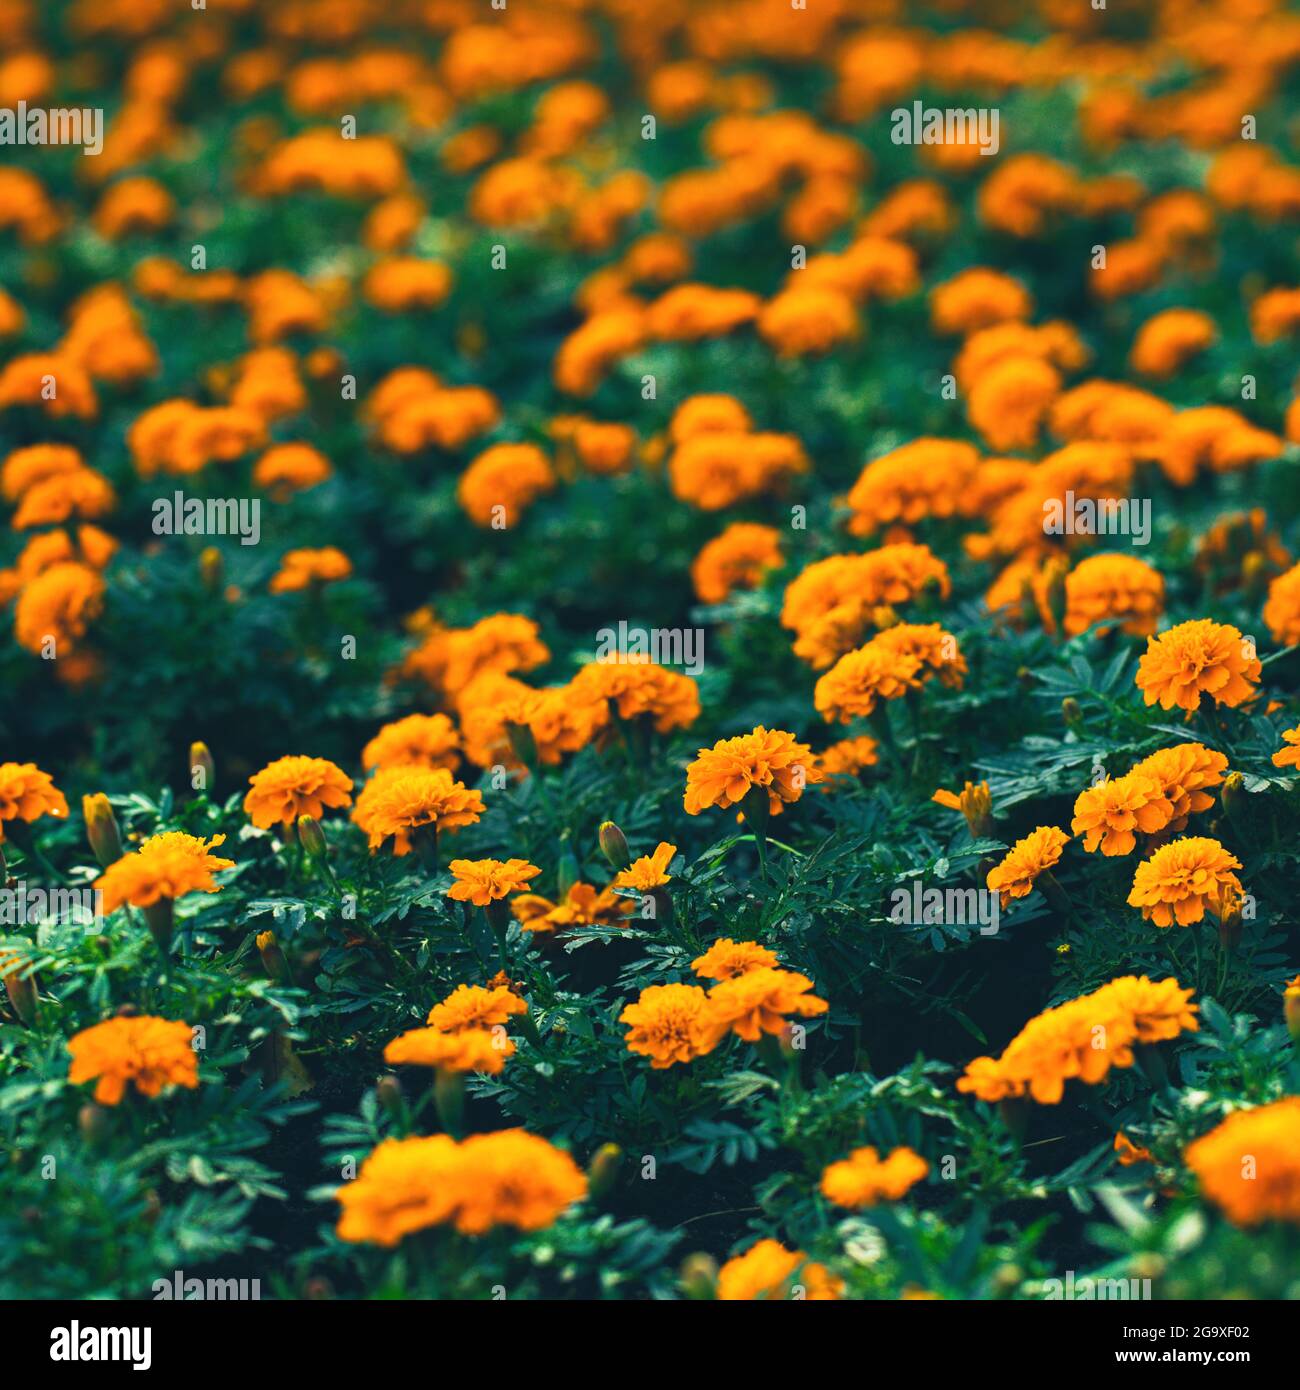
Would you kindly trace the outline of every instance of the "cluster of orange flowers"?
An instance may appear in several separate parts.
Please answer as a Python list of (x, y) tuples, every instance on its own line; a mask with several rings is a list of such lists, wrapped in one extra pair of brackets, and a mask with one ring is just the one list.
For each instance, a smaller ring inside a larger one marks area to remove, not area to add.
[(383, 1056), (388, 1063), (425, 1066), (453, 1073), (473, 1071), (485, 1074), (499, 1074), (508, 1058), (514, 1054), (514, 1045), (504, 1030), (511, 1017), (527, 1013), (527, 1003), (504, 984), (487, 988), (462, 984), (428, 1013), (427, 1026), (408, 1031), (388, 1043)]
[(787, 1032), (789, 1015), (816, 1016), (827, 1012), (827, 1002), (810, 993), (814, 983), (804, 975), (781, 969), (774, 954), (754, 942), (736, 943), (724, 937), (691, 964), (698, 977), (717, 981), (710, 989), (680, 983), (643, 988), (637, 1001), (625, 1007), (618, 1018), (630, 1027), (625, 1039), (628, 1049), (651, 1059), (652, 1069), (661, 1070), (708, 1054), (732, 1033), (749, 1043), (759, 1043), (766, 1034), (777, 1038)]
[(1076, 1078), (1091, 1086), (1104, 1082), (1111, 1068), (1133, 1066), (1136, 1045), (1163, 1041), (1197, 1029), (1196, 1006), (1190, 1003), (1192, 991), (1182, 989), (1172, 977), (1157, 983), (1144, 976), (1122, 976), (1094, 992), (1048, 1010), (1031, 1019), (998, 1057), (980, 1057), (971, 1062), (956, 1086), (986, 1102), (1028, 1096), (1042, 1105), (1060, 1102), (1066, 1081)]

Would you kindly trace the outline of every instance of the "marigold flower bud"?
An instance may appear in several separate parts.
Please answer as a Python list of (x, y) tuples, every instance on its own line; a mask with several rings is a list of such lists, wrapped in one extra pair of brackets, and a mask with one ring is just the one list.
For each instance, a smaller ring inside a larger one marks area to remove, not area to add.
[(94, 1146), (101, 1142), (108, 1132), (110, 1113), (108, 1108), (89, 1101), (78, 1113), (78, 1125), (80, 1133), (89, 1145)]
[(209, 545), (203, 549), (199, 557), (199, 570), (202, 581), (209, 591), (214, 592), (220, 587), (224, 576), (224, 561), (219, 548)]
[(215, 764), (212, 754), (205, 743), (196, 741), (191, 744), (189, 755), (192, 786), (194, 790), (208, 790), (215, 784)]
[(1238, 771), (1233, 771), (1228, 774), (1224, 781), (1221, 791), (1221, 801), (1224, 811), (1230, 818), (1234, 818), (1241, 809), (1245, 794), (1244, 789), (1244, 775)]
[(1284, 1017), (1293, 1042), (1300, 1048), (1300, 974), (1287, 983), (1284, 996)]
[(385, 1110), (391, 1114), (396, 1113), (402, 1102), (402, 1092), (400, 1080), (396, 1075), (386, 1074), (378, 1078), (375, 1088), (377, 1098)]
[(299, 841), (305, 851), (314, 858), (323, 858), (328, 856), (328, 845), (320, 824), (312, 815), (302, 815), (297, 822)]
[(618, 824), (611, 821), (604, 821), (599, 828), (599, 842), (601, 850), (610, 864), (618, 871), (626, 870), (632, 862), (629, 846), (625, 836)]
[(600, 1147), (592, 1158), (588, 1168), (588, 1192), (593, 1201), (598, 1201), (611, 1191), (617, 1179), (623, 1159), (623, 1150), (615, 1143), (606, 1143)]
[(5, 988), (11, 1005), (20, 1021), (29, 1026), (34, 1023), (37, 1015), (37, 990), (35, 976), (28, 973), (30, 962), (18, 951), (6, 949), (0, 951), (0, 970), (7, 970), (4, 979)]
[(718, 1273), (717, 1263), (710, 1255), (703, 1253), (696, 1253), (685, 1258), (680, 1267), (679, 1276), (682, 1287), (688, 1298), (696, 1300), (708, 1300), (715, 1297)]
[(268, 930), (258, 934), (256, 938), (256, 944), (264, 968), (268, 976), (277, 982), (286, 982), (290, 977), (288, 961), (273, 931)]
[(123, 857), (124, 852), (119, 827), (107, 796), (103, 792), (83, 796), (82, 806), (88, 841), (97, 861), (102, 867), (106, 867)]
[(1066, 697), (1062, 700), (1061, 709), (1063, 718), (1068, 727), (1073, 727), (1079, 723), (1082, 717), (1082, 709), (1077, 699), (1073, 697)]

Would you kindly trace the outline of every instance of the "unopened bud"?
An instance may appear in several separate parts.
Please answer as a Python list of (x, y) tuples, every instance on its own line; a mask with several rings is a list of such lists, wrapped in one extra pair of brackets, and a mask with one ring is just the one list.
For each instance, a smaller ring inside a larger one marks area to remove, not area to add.
[(273, 931), (268, 930), (258, 934), (256, 938), (256, 944), (264, 969), (270, 978), (279, 983), (289, 982), (290, 978), (290, 971), (287, 959)]
[(189, 754), (192, 789), (203, 791), (209, 790), (215, 785), (215, 764), (212, 754), (205, 743), (196, 741), (191, 744)]
[(401, 1085), (398, 1077), (392, 1074), (386, 1074), (378, 1078), (375, 1088), (377, 1098), (385, 1110), (391, 1114), (397, 1113), (400, 1109), (403, 1100)]
[(107, 796), (101, 792), (83, 796), (82, 806), (88, 842), (97, 861), (101, 867), (106, 867), (123, 857), (124, 852), (118, 824)]
[(108, 1133), (110, 1114), (108, 1108), (89, 1101), (78, 1112), (78, 1129), (88, 1145), (97, 1146)]
[(19, 951), (3, 950), (0, 954), (0, 971), (5, 971), (4, 982), (9, 1001), (20, 1021), (29, 1026), (35, 1022), (37, 1014), (37, 989), (35, 977), (29, 972), (30, 962)]
[(718, 1266), (713, 1257), (705, 1253), (697, 1253), (686, 1257), (680, 1266), (679, 1275), (681, 1286), (687, 1297), (694, 1300), (707, 1300), (715, 1298), (718, 1275)]
[(1244, 788), (1244, 775), (1238, 771), (1233, 771), (1228, 774), (1224, 781), (1221, 792), (1221, 800), (1224, 811), (1230, 818), (1234, 818), (1242, 808), (1245, 795)]
[(593, 1201), (599, 1201), (611, 1191), (617, 1179), (622, 1163), (623, 1151), (616, 1143), (605, 1143), (592, 1158), (588, 1168), (588, 1184), (589, 1194)]
[(224, 575), (224, 562), (220, 550), (213, 546), (207, 546), (201, 552), (199, 558), (199, 570), (202, 581), (207, 589), (213, 592), (217, 591), (221, 585)]
[(1061, 707), (1062, 716), (1067, 726), (1072, 727), (1076, 726), (1082, 719), (1082, 710), (1077, 698), (1068, 695), (1062, 700)]
[(298, 837), (303, 849), (314, 858), (328, 858), (328, 845), (321, 826), (315, 818), (309, 815), (304, 815), (298, 819)]
[(625, 870), (632, 862), (628, 843), (624, 834), (618, 825), (611, 821), (604, 821), (599, 827), (599, 842), (601, 850), (612, 867), (619, 871)]
[(1284, 996), (1284, 1016), (1287, 1027), (1293, 1042), (1300, 1048), (1300, 974), (1287, 984)]

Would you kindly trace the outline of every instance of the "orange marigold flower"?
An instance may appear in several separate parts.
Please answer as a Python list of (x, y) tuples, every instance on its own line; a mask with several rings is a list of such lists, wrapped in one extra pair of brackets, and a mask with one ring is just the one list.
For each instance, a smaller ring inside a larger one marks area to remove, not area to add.
[(198, 1087), (197, 1061), (190, 1024), (149, 1015), (112, 1019), (79, 1031), (67, 1042), (72, 1058), (67, 1079), (73, 1086), (96, 1078), (95, 1101), (106, 1106), (119, 1104), (130, 1082), (140, 1094), (150, 1097), (158, 1096), (166, 1085), (179, 1085), (193, 1090)]
[(690, 677), (636, 657), (627, 657), (621, 660), (599, 660), (583, 667), (569, 684), (569, 693), (579, 703), (614, 702), (620, 720), (628, 721), (643, 716), (651, 720), (658, 732), (665, 733), (672, 729), (689, 727), (699, 717), (700, 705), (697, 683)]
[(1018, 355), (1004, 358), (990, 365), (970, 387), (967, 398), (967, 417), (990, 447), (1000, 450), (1029, 450), (1037, 447), (1043, 422), (1063, 387), (1062, 376), (1051, 363), (1038, 356)]
[(799, 1297), (811, 1301), (838, 1301), (842, 1295), (845, 1285), (821, 1264), (810, 1261), (803, 1251), (789, 1251), (775, 1240), (765, 1239), (759, 1241), (744, 1254), (728, 1260), (719, 1270), (716, 1296), (720, 1301), (783, 1300)]
[(1198, 709), (1204, 692), (1218, 704), (1236, 706), (1251, 698), (1263, 671), (1253, 645), (1236, 627), (1206, 619), (1186, 621), (1148, 640), (1147, 650), (1140, 659), (1136, 682), (1148, 706), (1158, 702), (1163, 710), (1176, 706), (1189, 712)]
[(73, 561), (51, 565), (28, 583), (18, 597), (15, 613), (15, 636), (18, 643), (29, 651), (40, 654), (52, 643), (56, 655), (72, 647), (84, 636), (90, 623), (102, 610), (105, 581), (92, 567)]
[(960, 441), (926, 437), (888, 452), (867, 464), (846, 498), (853, 515), (847, 527), (852, 535), (867, 535), (897, 521), (909, 525), (929, 517), (947, 517), (956, 514), (962, 493), (977, 471), (979, 456), (973, 445)]
[[(1208, 1134), (1189, 1145), (1184, 1154), (1185, 1161), (1198, 1178), (1203, 1194), (1220, 1207), (1234, 1224), (1250, 1228), (1269, 1220), (1300, 1224), (1300, 1097), (1289, 1096), (1269, 1104), (1234, 1113)], [(1253, 1160), (1248, 1170), (1243, 1160), (1248, 1154)]]
[(342, 1240), (394, 1247), (408, 1234), (449, 1220), (456, 1208), (459, 1191), (459, 1147), (450, 1136), (442, 1135), (384, 1140), (365, 1160), (356, 1179), (342, 1186), (337, 1195), (343, 1211), (336, 1231)]
[(65, 522), (71, 517), (94, 518), (108, 514), (116, 504), (116, 493), (103, 475), (90, 468), (80, 467), (74, 470), (57, 473), (30, 484), (25, 491), (17, 511), (11, 520), (12, 530), (23, 530), (38, 526), (55, 525)]
[(269, 490), (277, 499), (285, 499), (293, 493), (311, 488), (329, 479), (333, 471), (329, 460), (315, 448), (305, 443), (286, 443), (277, 445), (266, 452), (254, 465), (252, 479), (255, 486)]
[(457, 488), (457, 498), (465, 512), (476, 525), (498, 529), (514, 524), (537, 497), (554, 489), (555, 479), (550, 463), (540, 448), (532, 444), (496, 444), (478, 456), (461, 476)]
[(55, 787), (51, 775), (43, 771), (34, 763), (6, 762), (0, 765), (0, 843), (4, 838), (4, 821), (19, 819), (29, 824), (45, 814), (61, 818), (68, 816), (68, 806), (64, 794)]
[(30, 353), (12, 358), (0, 372), (0, 410), (18, 405), (42, 408), (52, 418), (72, 416), (82, 419), (92, 419), (98, 411), (98, 402), (90, 376), (82, 365), (68, 353)]
[(514, 897), (511, 903), (512, 914), (525, 932), (548, 934), (573, 926), (623, 926), (632, 909), (628, 900), (616, 894), (611, 885), (599, 890), (587, 883), (579, 882), (572, 884), (561, 903), (557, 904), (537, 894), (521, 893)]
[(454, 831), (477, 822), (485, 808), (481, 793), (457, 781), (447, 769), (416, 766), (395, 766), (378, 770), (358, 795), (352, 813), (353, 822), (368, 836), (370, 850), (376, 850), (392, 836), (394, 854), (401, 857), (411, 851), (411, 834), (427, 826), (438, 832)]
[(368, 302), (383, 311), (393, 313), (435, 308), (445, 300), (451, 291), (453, 278), (450, 268), (441, 262), (412, 257), (395, 257), (378, 262), (368, 271), (363, 281), (362, 292)]
[(1167, 827), (1173, 818), (1173, 807), (1156, 777), (1133, 770), (1119, 778), (1109, 778), (1081, 792), (1076, 799), (1071, 827), (1073, 833), (1084, 836), (1084, 850), (1093, 853), (1099, 846), (1103, 855), (1110, 857), (1131, 853), (1136, 844), (1135, 830), (1152, 835)]
[(174, 900), (193, 892), (215, 893), (222, 890), (213, 877), (215, 872), (234, 867), (234, 861), (213, 855), (210, 851), (225, 841), (224, 834), (206, 840), (178, 831), (159, 833), (144, 841), (136, 852), (126, 855), (107, 867), (94, 886), (102, 891), (104, 911), (112, 912), (126, 903), (139, 907), (148, 907), (162, 899)]
[[(829, 780), (856, 776), (864, 767), (875, 766), (878, 762), (878, 741), (868, 736), (859, 736), (838, 741), (830, 745), (817, 754), (817, 765)], [(823, 790), (833, 790), (828, 784)]]
[(1292, 645), (1300, 642), (1300, 563), (1271, 581), (1263, 611), (1263, 618), (1274, 640), (1283, 645)]
[(699, 749), (697, 758), (688, 766), (684, 805), (687, 814), (695, 815), (714, 805), (723, 810), (742, 802), (754, 786), (767, 789), (770, 813), (778, 814), (784, 804), (798, 800), (806, 784), (824, 780), (809, 746), (796, 741), (792, 733), (770, 730), (760, 725), (749, 734), (721, 740), (710, 749)]
[(501, 900), (526, 888), (529, 880), (541, 873), (541, 869), (525, 860), (512, 858), (504, 862), (491, 858), (480, 860), (455, 859), (448, 866), (455, 880), (446, 893), (450, 898), (484, 908), (491, 902)]
[(965, 782), (961, 793), (954, 793), (942, 788), (936, 790), (931, 797), (932, 801), (949, 809), (961, 812), (966, 820), (973, 838), (990, 837), (994, 832), (991, 795), (987, 780), (977, 783)]
[(860, 321), (852, 300), (845, 294), (830, 286), (801, 285), (783, 291), (767, 303), (758, 315), (758, 334), (782, 358), (824, 353), (841, 343), (855, 340), (860, 334)]
[(665, 1069), (677, 1063), (685, 1063), (711, 1050), (713, 1043), (704, 1045), (702, 1032), (709, 998), (704, 989), (694, 985), (669, 984), (644, 988), (637, 1001), (626, 1006), (619, 1015), (619, 1021), (630, 1026), (625, 1040), (628, 1050), (651, 1058), (652, 1069)]
[(1070, 837), (1056, 826), (1040, 826), (1014, 844), (999, 864), (989, 871), (986, 878), (988, 891), (1001, 893), (1001, 907), (1007, 907), (1012, 899), (1028, 896), (1038, 875), (1057, 864)]
[(726, 937), (713, 942), (708, 951), (691, 962), (694, 973), (699, 977), (720, 982), (732, 979), (758, 969), (779, 967), (779, 961), (775, 953), (755, 942), (737, 942)]
[(1175, 840), (1157, 849), (1148, 860), (1138, 865), (1128, 903), (1141, 909), (1143, 917), (1160, 927), (1185, 926), (1201, 921), (1207, 911), (1222, 919), (1243, 896), (1243, 887), (1233, 870), (1242, 868), (1242, 863), (1214, 838), (1193, 836)]
[(281, 568), (267, 586), (271, 594), (303, 590), (316, 585), (348, 578), (352, 572), (351, 560), (337, 547), (326, 547), (318, 549), (296, 549), (286, 552), (281, 561)]
[(651, 855), (639, 857), (615, 877), (612, 886), (630, 888), (644, 893), (668, 883), (671, 879), (666, 870), (677, 851), (677, 846), (661, 841)]
[(244, 808), (255, 826), (265, 830), (277, 824), (287, 828), (304, 815), (320, 820), (326, 808), (339, 808), (351, 805), (352, 782), (337, 765), (327, 759), (291, 754), (276, 760), (249, 778), (251, 788), (244, 798)]
[(506, 1060), (514, 1054), (515, 1046), (501, 1028), (465, 1028), (449, 1033), (430, 1026), (407, 1031), (386, 1044), (383, 1059), (390, 1064), (427, 1066), (452, 1073), (473, 1072), (496, 1076), (503, 1070)]
[(1154, 633), (1164, 607), (1164, 580), (1156, 569), (1135, 557), (1122, 554), (1100, 554), (1086, 557), (1065, 578), (1066, 608), (1064, 627), (1067, 635), (1079, 634), (1103, 619), (1121, 618), (1121, 631), (1130, 634), (1148, 636)]
[(1282, 731), (1281, 736), (1287, 746), (1274, 753), (1271, 760), (1276, 767), (1295, 767), (1300, 768), (1300, 725), (1295, 728)]
[(1010, 320), (1027, 320), (1033, 312), (1033, 298), (1019, 282), (1000, 272), (976, 266), (933, 288), (930, 297), (931, 322), (935, 332), (943, 335), (964, 334)]
[(432, 1008), (426, 1021), (432, 1027), (446, 1033), (454, 1033), (469, 1028), (490, 1028), (506, 1024), (511, 1017), (528, 1013), (528, 1007), (526, 1002), (505, 985), (494, 985), (488, 988), (461, 984), (444, 1000)]
[(76, 472), (85, 467), (81, 455), (73, 446), (58, 444), (37, 444), (16, 449), (7, 455), (0, 470), (0, 492), (8, 502), (17, 502), (29, 488), (54, 476)]
[(755, 523), (733, 522), (721, 535), (703, 545), (691, 566), (691, 575), (697, 596), (703, 603), (720, 604), (736, 589), (753, 589), (760, 585), (767, 570), (780, 568), (783, 563), (780, 545), (780, 534), (775, 528)]
[(742, 433), (711, 430), (692, 434), (675, 448), (668, 465), (670, 487), (675, 497), (706, 511), (716, 511), (774, 488), (789, 477), (807, 472), (810, 464), (799, 440), (792, 435), (769, 433)]
[(744, 405), (733, 396), (716, 393), (689, 396), (675, 410), (669, 425), (669, 436), (673, 444), (677, 445), (694, 436), (707, 433), (748, 434), (752, 429), (753, 422)]
[(883, 1160), (874, 1146), (865, 1146), (852, 1151), (848, 1158), (828, 1165), (823, 1172), (820, 1185), (823, 1195), (835, 1205), (852, 1208), (872, 1207), (882, 1200), (898, 1201), (930, 1172), (928, 1162), (908, 1146), (896, 1148)]
[(921, 683), (915, 678), (922, 665), (916, 656), (879, 647), (874, 640), (864, 646), (845, 654), (817, 681), (814, 691), (814, 705), (828, 722), (849, 723), (853, 718), (869, 716), (875, 709), (878, 701), (899, 698)]
[(460, 761), (460, 738), (452, 721), (446, 714), (439, 713), (432, 715), (414, 714), (385, 725), (366, 745), (362, 753), (362, 765), (368, 770), (383, 767), (410, 765), (455, 769)]
[(707, 1008), (701, 1022), (705, 1050), (712, 1050), (730, 1031), (751, 1044), (760, 1041), (763, 1034), (780, 1034), (786, 1028), (786, 1015), (815, 1016), (826, 1012), (829, 1007), (826, 1001), (812, 994), (813, 982), (802, 974), (771, 967), (761, 967), (720, 982), (709, 991)]
[(1207, 810), (1213, 805), (1213, 797), (1205, 788), (1221, 785), (1228, 761), (1225, 755), (1194, 741), (1155, 752), (1135, 765), (1130, 772), (1154, 778), (1173, 807), (1173, 817), (1169, 829), (1183, 831), (1190, 815)]
[(1198, 310), (1175, 308), (1158, 313), (1144, 323), (1138, 333), (1130, 353), (1129, 364), (1133, 370), (1144, 375), (1162, 379), (1175, 375), (1190, 359), (1214, 344), (1218, 336), (1216, 325), (1210, 316)]

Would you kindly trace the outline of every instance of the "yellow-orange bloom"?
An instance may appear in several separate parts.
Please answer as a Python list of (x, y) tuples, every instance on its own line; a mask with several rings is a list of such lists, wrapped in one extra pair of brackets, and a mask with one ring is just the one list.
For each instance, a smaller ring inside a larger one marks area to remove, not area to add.
[(481, 793), (457, 781), (447, 769), (416, 766), (396, 766), (378, 770), (358, 795), (352, 813), (353, 822), (368, 836), (370, 849), (375, 851), (389, 838), (393, 838), (393, 854), (401, 857), (411, 851), (411, 834), (425, 827), (452, 832), (478, 821), (485, 808)]
[(1269, 1220), (1300, 1224), (1300, 1097), (1289, 1096), (1270, 1104), (1232, 1114), (1208, 1134), (1189, 1145), (1183, 1157), (1198, 1179), (1203, 1193), (1237, 1225), (1251, 1228)]
[(649, 1057), (653, 1069), (665, 1069), (675, 1064), (688, 1062), (710, 1050), (714, 1044), (705, 1044), (702, 1031), (709, 999), (704, 989), (693, 985), (669, 984), (649, 987), (642, 990), (637, 1001), (626, 1006), (619, 1015), (619, 1022), (630, 1026), (624, 1042), (630, 1051)]
[(555, 478), (550, 462), (535, 444), (495, 444), (478, 456), (461, 476), (457, 488), (457, 498), (465, 512), (477, 526), (501, 529), (516, 524), (535, 498), (555, 488)]
[(684, 806), (688, 814), (695, 815), (714, 805), (724, 810), (743, 801), (753, 787), (767, 789), (770, 812), (777, 814), (784, 804), (798, 800), (806, 784), (824, 780), (809, 746), (796, 741), (791, 733), (758, 726), (749, 734), (721, 740), (710, 749), (700, 749), (697, 758), (688, 766)]
[(1281, 736), (1287, 746), (1274, 753), (1271, 760), (1276, 767), (1295, 767), (1300, 768), (1300, 725), (1295, 728), (1282, 731)]
[(352, 780), (328, 759), (297, 755), (291, 755), (275, 760), (250, 778), (251, 790), (245, 795), (244, 808), (254, 825), (263, 830), (278, 824), (287, 828), (304, 815), (321, 820), (326, 808), (341, 808), (351, 805)]
[(1138, 866), (1127, 903), (1141, 909), (1143, 917), (1160, 927), (1185, 926), (1201, 921), (1208, 910), (1221, 919), (1242, 899), (1243, 887), (1233, 870), (1242, 869), (1241, 862), (1213, 838), (1192, 836), (1173, 841), (1157, 849), (1148, 860)]
[(909, 1147), (898, 1147), (882, 1160), (875, 1147), (867, 1146), (852, 1151), (848, 1158), (828, 1165), (823, 1172), (820, 1186), (824, 1196), (835, 1205), (852, 1208), (871, 1207), (883, 1200), (896, 1202), (929, 1173), (929, 1163)]
[(400, 765), (419, 765), (429, 767), (444, 767), (454, 771), (460, 761), (460, 739), (453, 723), (447, 715), (439, 713), (432, 715), (414, 714), (386, 725), (367, 743), (362, 753), (362, 764), (367, 770)]
[(780, 1034), (786, 1029), (786, 1015), (815, 1016), (826, 1012), (829, 1007), (826, 1001), (812, 994), (813, 982), (801, 973), (763, 966), (719, 982), (709, 991), (707, 1008), (701, 1022), (704, 1051), (714, 1048), (730, 1031), (751, 1044), (760, 1041), (764, 1034)]
[(526, 888), (529, 880), (541, 873), (541, 869), (522, 859), (512, 858), (506, 861), (491, 859), (476, 860), (458, 859), (450, 861), (449, 868), (455, 879), (446, 895), (457, 901), (469, 902), (478, 907), (485, 907), (491, 902), (501, 900)]
[(1014, 844), (999, 864), (988, 872), (985, 882), (989, 891), (1001, 893), (1001, 907), (1007, 907), (1012, 899), (1027, 896), (1032, 889), (1037, 876), (1057, 863), (1070, 837), (1056, 826), (1040, 826)]
[(490, 1028), (506, 1024), (512, 1016), (527, 1014), (528, 1004), (505, 985), (493, 985), (487, 988), (461, 984), (445, 999), (431, 1009), (426, 1021), (430, 1027), (446, 1033), (453, 1033), (470, 1028)]
[(316, 585), (348, 578), (352, 572), (352, 565), (346, 554), (335, 546), (316, 549), (306, 548), (290, 550), (282, 557), (280, 570), (270, 580), (268, 588), (271, 593), (282, 593), (302, 590)]
[(1076, 799), (1071, 827), (1073, 833), (1084, 836), (1084, 850), (1094, 852), (1099, 846), (1104, 857), (1130, 854), (1136, 845), (1135, 830), (1152, 835), (1168, 826), (1173, 818), (1173, 807), (1156, 778), (1136, 771), (1131, 771), (1122, 777), (1110, 778), (1081, 792)]
[(205, 840), (176, 830), (155, 835), (144, 841), (137, 851), (111, 863), (93, 886), (103, 892), (104, 911), (112, 912), (126, 903), (146, 908), (162, 899), (177, 899), (191, 892), (215, 893), (222, 890), (212, 877), (215, 872), (234, 867), (234, 861), (213, 855), (210, 851), (225, 841), (224, 834)]
[(761, 968), (778, 967), (779, 961), (775, 953), (755, 942), (737, 942), (727, 938), (721, 938), (713, 943), (707, 952), (691, 962), (694, 973), (699, 977), (722, 982)]
[(1147, 650), (1140, 659), (1136, 682), (1148, 706), (1158, 702), (1163, 710), (1176, 706), (1190, 712), (1200, 707), (1202, 693), (1221, 705), (1236, 706), (1251, 698), (1263, 671), (1253, 645), (1236, 627), (1206, 619), (1186, 621), (1148, 640)]
[(719, 1270), (716, 1296), (720, 1301), (783, 1300), (799, 1297), (809, 1301), (838, 1301), (842, 1296), (844, 1284), (821, 1264), (810, 1261), (803, 1251), (789, 1251), (774, 1240), (765, 1239), (758, 1242), (742, 1255), (728, 1260)]
[(670, 882), (672, 877), (665, 871), (678, 850), (675, 845), (661, 841), (650, 856), (641, 856), (615, 877), (612, 886), (629, 888), (643, 892), (647, 892)]
[(386, 1044), (383, 1059), (391, 1065), (420, 1065), (453, 1073), (474, 1072), (489, 1075), (498, 1075), (516, 1047), (501, 1028), (464, 1028), (450, 1034), (430, 1026), (407, 1031)]
[(61, 818), (69, 814), (65, 795), (54, 786), (51, 774), (45, 773), (34, 763), (6, 762), (0, 765), (0, 843), (4, 838), (4, 821), (19, 819), (29, 823), (46, 814)]
[(190, 1024), (149, 1015), (113, 1019), (79, 1031), (67, 1043), (72, 1059), (68, 1075), (69, 1084), (77, 1085), (95, 1078), (94, 1100), (103, 1105), (118, 1105), (129, 1082), (142, 1095), (156, 1097), (165, 1086), (174, 1084), (193, 1089), (198, 1086), (197, 1063)]

